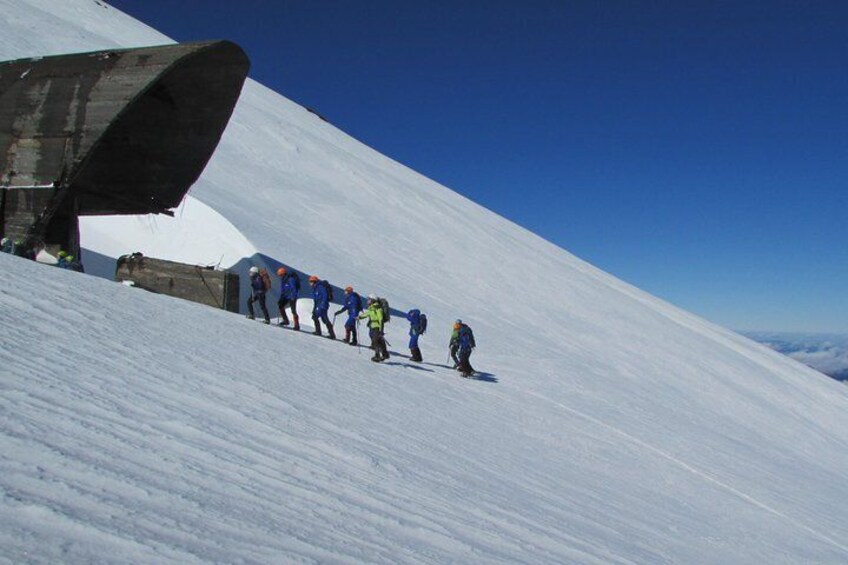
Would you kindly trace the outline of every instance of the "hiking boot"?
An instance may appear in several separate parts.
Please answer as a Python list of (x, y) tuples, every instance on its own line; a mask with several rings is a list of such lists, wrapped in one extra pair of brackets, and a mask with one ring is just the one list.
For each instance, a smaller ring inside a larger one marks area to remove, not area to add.
[(263, 320), (263, 323), (267, 325), (270, 325), (270, 319), (267, 319), (267, 318)]
[(371, 358), (371, 361), (376, 362), (378, 363), (383, 361), (383, 359), (377, 355), (376, 355)]
[(312, 332), (313, 335), (320, 336), (322, 335), (322, 333), (320, 329), (317, 329)]
[(351, 341), (350, 341), (349, 345), (354, 346), (358, 346), (358, 343), (356, 339), (355, 339)]
[(328, 337), (331, 339), (335, 340), (336, 338), (336, 337), (335, 333), (332, 328), (330, 328), (328, 333)]
[(254, 320), (255, 318), (256, 317), (252, 314), (247, 314), (246, 317), (249, 320)]
[(295, 331), (300, 331), (300, 328), (298, 324), (295, 324), (292, 329)]

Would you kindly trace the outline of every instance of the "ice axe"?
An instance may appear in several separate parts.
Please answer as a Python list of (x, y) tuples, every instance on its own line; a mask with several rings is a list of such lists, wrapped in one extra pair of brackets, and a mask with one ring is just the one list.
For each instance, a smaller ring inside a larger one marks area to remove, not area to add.
[[(358, 316), (357, 315), (356, 322), (356, 333), (358, 341), (361, 336), (360, 331), (360, 320)], [(358, 354), (361, 354), (362, 345), (357, 345), (357, 348)]]

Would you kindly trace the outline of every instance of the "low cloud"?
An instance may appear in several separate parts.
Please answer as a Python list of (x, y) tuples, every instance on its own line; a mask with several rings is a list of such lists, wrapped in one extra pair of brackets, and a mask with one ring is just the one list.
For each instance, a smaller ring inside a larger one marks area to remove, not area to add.
[(768, 333), (762, 332), (746, 332), (745, 335), (825, 374), (841, 380), (848, 380), (848, 335), (811, 334)]

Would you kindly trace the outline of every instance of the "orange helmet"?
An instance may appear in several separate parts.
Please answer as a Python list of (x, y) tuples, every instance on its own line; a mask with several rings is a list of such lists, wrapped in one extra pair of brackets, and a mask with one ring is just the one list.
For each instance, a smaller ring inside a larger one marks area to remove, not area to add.
[(319, 278), (315, 275), (311, 275), (308, 280), (309, 280), (310, 285), (312, 283), (318, 282)]
[(353, 288), (352, 286), (348, 286), (345, 288), (345, 292), (347, 293), (351, 293), (353, 292)]
[(287, 272), (287, 271), (284, 267), (280, 267), (277, 271), (277, 275), (281, 277), (284, 276)]

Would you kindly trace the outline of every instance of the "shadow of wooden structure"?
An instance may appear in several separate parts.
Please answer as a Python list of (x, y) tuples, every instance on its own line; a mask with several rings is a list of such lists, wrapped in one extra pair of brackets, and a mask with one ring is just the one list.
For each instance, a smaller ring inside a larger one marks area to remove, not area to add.
[(171, 214), (206, 166), (230, 118), (249, 69), (249, 60), (240, 47), (226, 40), (34, 58), (0, 63), (0, 234), (55, 252), (61, 249), (80, 256), (78, 217), (86, 215), (144, 214), (155, 213)]
[(152, 292), (164, 294), (234, 312), (239, 312), (239, 276), (229, 271), (215, 269), (211, 267), (196, 266), (147, 257), (139, 253), (123, 256), (118, 259), (115, 274), (115, 280), (121, 282), (131, 282), (135, 286)]

